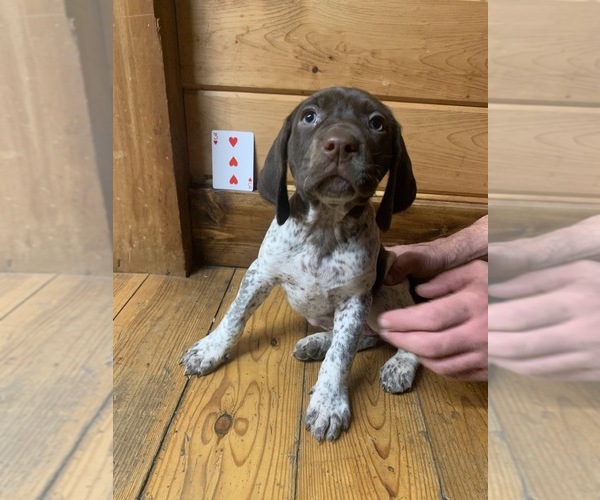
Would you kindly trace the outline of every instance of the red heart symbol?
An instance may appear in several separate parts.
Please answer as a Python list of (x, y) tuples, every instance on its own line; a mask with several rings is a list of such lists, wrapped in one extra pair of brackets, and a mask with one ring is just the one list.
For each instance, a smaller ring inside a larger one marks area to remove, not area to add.
[(234, 175), (230, 178), (229, 182), (230, 184), (237, 185), (238, 183), (238, 181), (235, 175)]
[(215, 145), (218, 143), (218, 142), (215, 138), (213, 141)]
[(233, 167), (237, 167), (238, 165), (238, 163), (235, 157), (232, 157), (229, 163), (229, 165)]
[(232, 147), (235, 147), (238, 141), (238, 138), (236, 137), (229, 137), (229, 139), (228, 139)]

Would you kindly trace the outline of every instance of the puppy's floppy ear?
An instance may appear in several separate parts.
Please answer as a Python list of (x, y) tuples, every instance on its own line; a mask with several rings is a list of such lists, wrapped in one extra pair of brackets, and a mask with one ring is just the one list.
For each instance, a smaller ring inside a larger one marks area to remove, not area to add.
[(394, 122), (393, 131), (394, 136), (392, 150), (392, 157), (386, 189), (376, 216), (376, 221), (379, 228), (383, 231), (388, 230), (391, 224), (391, 218), (393, 213), (401, 212), (409, 207), (415, 199), (416, 195), (416, 181), (413, 174), (411, 161), (409, 156), (403, 139), (400, 132), (400, 126)]
[(290, 116), (285, 121), (268, 153), (258, 179), (258, 190), (261, 196), (271, 203), (276, 205), (276, 217), (279, 225), (283, 225), (289, 217), (290, 213), (290, 207), (287, 189), (288, 142), (292, 129)]

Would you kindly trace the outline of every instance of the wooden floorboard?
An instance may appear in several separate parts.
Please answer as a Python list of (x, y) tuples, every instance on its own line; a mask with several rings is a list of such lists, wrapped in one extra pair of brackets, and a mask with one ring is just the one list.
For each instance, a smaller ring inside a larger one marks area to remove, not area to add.
[(17, 274), (19, 273), (7, 274), (0, 274), (0, 319), (3, 318), (37, 292), (40, 288), (53, 279), (55, 275), (51, 274)]
[(110, 278), (87, 276), (34, 276), (24, 276), (20, 285), (18, 275), (0, 275), (0, 289), (5, 290), (9, 282), (12, 292), (0, 296), (0, 308), (8, 312), (0, 321), (0, 368), (1, 402), (0, 434), (2, 438), (0, 449), (0, 493), (5, 498), (45, 498), (68, 467), (77, 467), (78, 480), (84, 485), (94, 481), (98, 490), (110, 488), (110, 469), (103, 467), (88, 468), (81, 464), (76, 453), (104, 403), (110, 395), (112, 386), (110, 302), (111, 293)]
[(233, 269), (206, 269), (189, 279), (149, 276), (115, 318), (113, 332), (115, 365), (114, 370), (114, 462), (114, 496), (118, 499), (129, 500), (137, 497), (141, 492), (147, 475), (187, 381), (182, 372), (179, 362), (185, 350), (198, 338), (206, 333), (211, 325), (233, 274)]
[(600, 396), (600, 383), (572, 383), (540, 380), (520, 376), (497, 369), (490, 383), (490, 401), (494, 406), (502, 432), (511, 450), (516, 469), (522, 478), (527, 498), (597, 498), (600, 487)]
[[(489, 499), (496, 500), (530, 498), (560, 499), (565, 498), (597, 499), (600, 486), (600, 383), (571, 383), (537, 379), (516, 375), (500, 369), (490, 371), (489, 404), (492, 411), (488, 444), (490, 451), (489, 474)], [(529, 199), (525, 196), (497, 195), (490, 200), (490, 241), (499, 241), (534, 236), (573, 224), (598, 213), (600, 208), (597, 202), (578, 203), (573, 200), (546, 200), (542, 197)]]
[(489, 413), (488, 426), (489, 424), (488, 445), (489, 450), (488, 473), (488, 498), (491, 500), (507, 500), (527, 498), (517, 466), (514, 460), (512, 451), (502, 428), (492, 404), (490, 404), (488, 409)]
[(116, 316), (135, 293), (148, 276), (147, 274), (139, 274), (122, 273), (118, 274), (115, 274), (113, 278), (113, 316), (116, 317)]
[(104, 405), (91, 423), (81, 441), (66, 462), (57, 479), (48, 489), (44, 498), (59, 499), (71, 499), (108, 500), (112, 499), (113, 425), (113, 414), (112, 395), (110, 395)]
[(417, 391), (440, 476), (443, 497), (451, 499), (476, 498), (485, 498), (487, 494), (488, 436), (487, 383), (473, 383), (454, 381), (438, 376), (429, 371), (423, 370), (423, 378)]
[[(379, 387), (379, 368), (394, 352), (385, 346), (357, 354), (350, 381), (353, 416), (350, 428), (337, 442), (317, 443), (302, 425), (310, 389), (316, 380), (320, 363), (303, 364), (290, 357), (294, 344), (307, 330), (306, 322), (289, 308), (281, 290), (276, 289), (248, 322), (244, 336), (227, 363), (209, 376), (187, 380), (177, 364), (184, 349), (205, 333), (217, 313), (216, 325), (236, 292), (245, 270), (237, 270), (228, 286), (217, 285), (219, 269), (204, 269), (189, 279), (148, 277), (127, 302), (115, 321), (115, 389), (117, 393), (115, 416), (115, 498), (179, 499), (198, 498), (350, 499), (377, 498), (448, 498), (485, 499), (487, 426), (484, 389), (481, 384), (448, 383), (431, 374), (421, 373), (412, 392), (399, 396), (388, 395)], [(203, 293), (193, 281), (205, 281)], [(166, 367), (170, 370), (168, 376), (160, 372)]]
[[(247, 323), (245, 335), (231, 354), (231, 360), (214, 373), (202, 378), (195, 377), (190, 380), (185, 396), (168, 433), (145, 493), (150, 498), (170, 499), (175, 498), (294, 498), (295, 470), (298, 443), (297, 433), (302, 411), (303, 377), (304, 365), (291, 357), (290, 353), (295, 343), (306, 331), (306, 322), (289, 309), (280, 290), (275, 290)], [(221, 319), (225, 308), (236, 295), (243, 272), (237, 271), (216, 323)]]
[[(368, 498), (415, 498), (415, 494), (424, 499), (439, 498), (439, 482), (417, 395), (417, 390), (397, 396), (384, 393), (379, 384), (379, 369), (395, 351), (383, 346), (374, 349), (358, 353), (353, 364), (350, 380), (350, 393), (353, 416), (349, 430), (334, 443), (319, 444), (304, 431), (300, 449), (298, 499), (325, 498), (361, 499)], [(320, 364), (314, 363), (307, 366), (307, 387), (311, 387), (316, 381)]]

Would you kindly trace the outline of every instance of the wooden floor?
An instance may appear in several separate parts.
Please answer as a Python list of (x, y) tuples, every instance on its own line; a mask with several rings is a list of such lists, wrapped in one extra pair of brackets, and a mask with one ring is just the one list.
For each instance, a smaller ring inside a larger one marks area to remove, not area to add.
[(571, 383), (533, 379), (498, 370), (491, 373), (489, 388), (490, 427), (489, 438), (489, 498), (494, 500), (517, 499), (538, 499), (561, 500), (565, 499), (598, 500), (600, 496), (600, 383)]
[[(572, 383), (535, 379), (520, 376), (501, 370), (495, 370), (490, 373), (489, 394), (489, 498), (493, 500), (518, 499), (539, 499), (562, 500), (567, 498), (591, 500), (600, 500), (600, 382)], [(502, 241), (537, 235), (568, 226), (600, 212), (599, 203), (561, 203), (542, 200), (504, 200), (500, 197), (492, 197), (490, 201), (490, 241)]]
[(112, 497), (112, 418), (111, 293), (111, 277), (74, 276), (43, 274), (0, 274), (0, 498), (13, 499), (55, 498), (74, 499), (108, 499)]
[(289, 309), (281, 291), (276, 289), (251, 319), (231, 361), (207, 377), (186, 379), (178, 362), (188, 346), (207, 333), (220, 318), (236, 292), (245, 270), (226, 268), (206, 268), (187, 279), (146, 275), (118, 274), (114, 276), (114, 394), (114, 496), (118, 499), (150, 498), (159, 499), (214, 499), (225, 498), (306, 499), (399, 498), (422, 499), (482, 499), (487, 497), (487, 447), (488, 443), (487, 384), (452, 382), (422, 370), (412, 392), (399, 396), (388, 395), (379, 387), (378, 370), (393, 351), (387, 346), (357, 354), (350, 381), (353, 416), (350, 430), (337, 441), (318, 444), (301, 425), (310, 387), (315, 383), (319, 364), (303, 364), (290, 356), (295, 342), (308, 331), (306, 322)]
[[(490, 383), (489, 458), (489, 493), (488, 488), (487, 385), (452, 383), (423, 370), (411, 394), (390, 396), (378, 388), (377, 371), (391, 351), (385, 347), (358, 354), (351, 379), (353, 415), (351, 430), (335, 443), (316, 444), (301, 424), (308, 391), (316, 378), (319, 364), (301, 364), (289, 356), (293, 345), (307, 330), (306, 323), (288, 309), (280, 291), (274, 292), (248, 325), (247, 332), (232, 360), (211, 376), (186, 380), (178, 363), (185, 348), (217, 322), (238, 287), (244, 270), (206, 269), (188, 279), (140, 275), (114, 275), (115, 406), (114, 421), (114, 496), (119, 499), (152, 498), (319, 498), (422, 498), (477, 499), (566, 498), (597, 499), (600, 486), (600, 384), (545, 383), (494, 370)], [(112, 420), (110, 310), (110, 278), (37, 274), (1, 274), (0, 283), (0, 498), (111, 499)]]

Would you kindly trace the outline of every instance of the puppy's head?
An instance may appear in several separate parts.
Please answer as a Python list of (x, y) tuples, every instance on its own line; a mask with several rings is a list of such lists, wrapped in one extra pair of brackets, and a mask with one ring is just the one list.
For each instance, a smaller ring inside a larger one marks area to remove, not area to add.
[(364, 205), (375, 192), (380, 180), (389, 172), (388, 183), (377, 216), (377, 224), (383, 230), (389, 229), (392, 214), (408, 208), (415, 199), (416, 187), (410, 160), (400, 132), (400, 127), (389, 109), (368, 93), (357, 89), (334, 87), (317, 92), (297, 106), (287, 118), (268, 154), (263, 168), (259, 176), (258, 189), (261, 195), (277, 207), (277, 221), (281, 226), (291, 214), (286, 181), (288, 164), (293, 175), (297, 194), (304, 203), (344, 206), (349, 209), (359, 205)]

